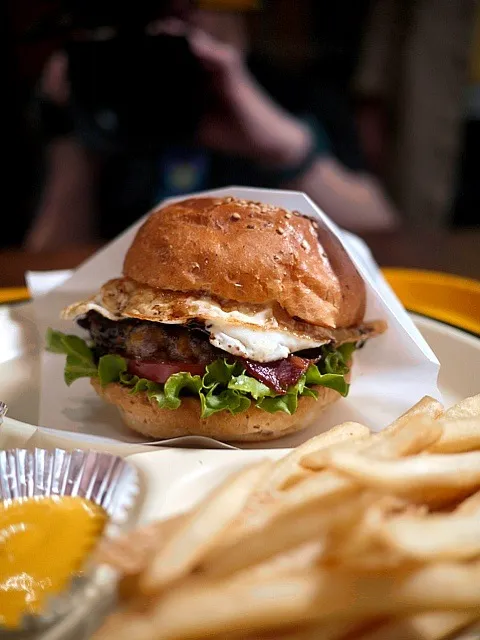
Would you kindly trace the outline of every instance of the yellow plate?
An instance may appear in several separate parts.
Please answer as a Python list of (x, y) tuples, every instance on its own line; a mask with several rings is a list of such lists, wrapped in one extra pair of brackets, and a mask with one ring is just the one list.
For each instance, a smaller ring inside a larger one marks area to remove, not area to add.
[(29, 290), (25, 287), (21, 287), (17, 288), (0, 288), (0, 304), (13, 302), (24, 301), (29, 300)]
[(438, 272), (395, 268), (381, 269), (385, 277), (405, 307), (409, 310), (441, 321), (476, 334), (480, 335), (480, 282), (475, 280)]

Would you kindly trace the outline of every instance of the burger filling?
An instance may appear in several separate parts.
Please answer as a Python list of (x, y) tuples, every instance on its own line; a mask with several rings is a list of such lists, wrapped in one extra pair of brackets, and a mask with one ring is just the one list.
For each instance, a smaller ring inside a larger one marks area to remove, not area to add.
[(68, 385), (80, 377), (98, 377), (102, 386), (114, 382), (130, 387), (131, 393), (146, 392), (152, 402), (158, 403), (161, 408), (175, 409), (179, 407), (183, 396), (194, 395), (200, 399), (202, 417), (207, 417), (219, 411), (227, 410), (234, 414), (248, 409), (253, 402), (260, 409), (270, 412), (283, 411), (291, 415), (296, 410), (299, 396), (317, 397), (314, 387), (320, 385), (334, 389), (344, 397), (348, 394), (349, 386), (346, 379), (352, 354), (374, 330), (358, 329), (344, 335), (342, 345), (331, 341), (318, 347), (290, 353), (287, 357), (265, 362), (233, 354), (212, 344), (208, 324), (198, 320), (191, 320), (183, 324), (170, 324), (130, 318), (118, 320), (109, 319), (97, 311), (91, 310), (78, 319), (78, 324), (89, 333), (90, 339), (88, 343), (77, 336), (49, 330), (47, 337), (48, 347), (53, 352), (66, 354), (65, 380)]

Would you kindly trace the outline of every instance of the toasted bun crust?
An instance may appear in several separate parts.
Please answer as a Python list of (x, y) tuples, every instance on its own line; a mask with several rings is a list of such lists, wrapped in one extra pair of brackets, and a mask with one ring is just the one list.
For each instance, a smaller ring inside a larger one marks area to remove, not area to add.
[(124, 422), (131, 429), (149, 438), (162, 439), (191, 435), (206, 436), (228, 442), (266, 441), (280, 438), (285, 435), (305, 429), (313, 423), (326, 406), (341, 397), (336, 391), (320, 386), (313, 387), (318, 393), (318, 399), (307, 397), (299, 398), (297, 411), (292, 416), (281, 412), (271, 414), (252, 406), (246, 411), (234, 416), (227, 412), (217, 413), (206, 419), (200, 418), (200, 402), (195, 398), (184, 398), (180, 407), (176, 410), (162, 409), (149, 401), (145, 393), (130, 394), (128, 388), (118, 383), (111, 383), (103, 388), (95, 377), (90, 382), (98, 394), (107, 402), (116, 405)]
[(156, 288), (179, 291), (196, 291), (235, 301), (255, 304), (278, 303), (290, 316), (300, 318), (311, 324), (333, 328), (342, 328), (356, 326), (363, 320), (366, 302), (365, 286), (353, 263), (341, 245), (327, 229), (306, 217), (274, 206), (229, 198), (193, 198), (154, 211), (139, 230), (125, 258), (123, 273), (140, 283)]

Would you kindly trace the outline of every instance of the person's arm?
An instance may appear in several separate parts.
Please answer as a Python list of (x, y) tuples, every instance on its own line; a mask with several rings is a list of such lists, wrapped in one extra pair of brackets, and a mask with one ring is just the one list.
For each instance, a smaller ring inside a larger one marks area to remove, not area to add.
[[(193, 49), (211, 72), (215, 80), (215, 87), (221, 98), (221, 108), (206, 115), (199, 136), (202, 143), (209, 147), (248, 158), (261, 169), (282, 175), (290, 175), (277, 185), (304, 191), (333, 219), (342, 226), (353, 231), (385, 230), (397, 225), (397, 215), (381, 186), (372, 176), (347, 170), (334, 157), (311, 154), (316, 143), (314, 133), (307, 124), (292, 115), (276, 104), (251, 75), (238, 52), (227, 45), (218, 43), (204, 33), (199, 33), (191, 40)], [(289, 169), (297, 166), (300, 171), (291, 177)], [(309, 161), (304, 167), (304, 159)]]
[(38, 88), (38, 105), (42, 128), (48, 140), (45, 145), (45, 179), (38, 206), (24, 240), (24, 247), (32, 251), (42, 251), (55, 249), (71, 243), (86, 243), (94, 240), (95, 220), (96, 162), (93, 157), (71, 134), (71, 125), (68, 114), (70, 91), (68, 79), (68, 62), (64, 52), (60, 51), (53, 54), (47, 62), (43, 71)]
[(315, 201), (317, 205), (339, 225), (354, 232), (383, 231), (397, 227), (398, 217), (396, 210), (387, 197), (383, 189), (376, 179), (369, 175), (349, 171), (333, 158), (319, 157), (304, 174), (284, 186), (305, 192)]

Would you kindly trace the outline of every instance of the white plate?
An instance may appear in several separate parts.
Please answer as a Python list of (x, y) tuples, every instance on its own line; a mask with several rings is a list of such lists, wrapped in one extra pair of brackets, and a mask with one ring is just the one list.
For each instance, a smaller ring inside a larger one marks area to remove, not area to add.
[(480, 393), (480, 339), (462, 330), (452, 327), (441, 322), (413, 314), (411, 314), (417, 326), (437, 357), (441, 365), (439, 379), (439, 387), (444, 397), (445, 405), (449, 406), (463, 398)]
[[(39, 352), (42, 346), (43, 337), (38, 334), (29, 303), (10, 307), (6, 306), (0, 307), (0, 399), (7, 403), (10, 417), (29, 424), (38, 424), (39, 376)], [(441, 364), (439, 385), (447, 406), (464, 397), (480, 392), (480, 339), (439, 322), (413, 315), (415, 323), (437, 356)]]

